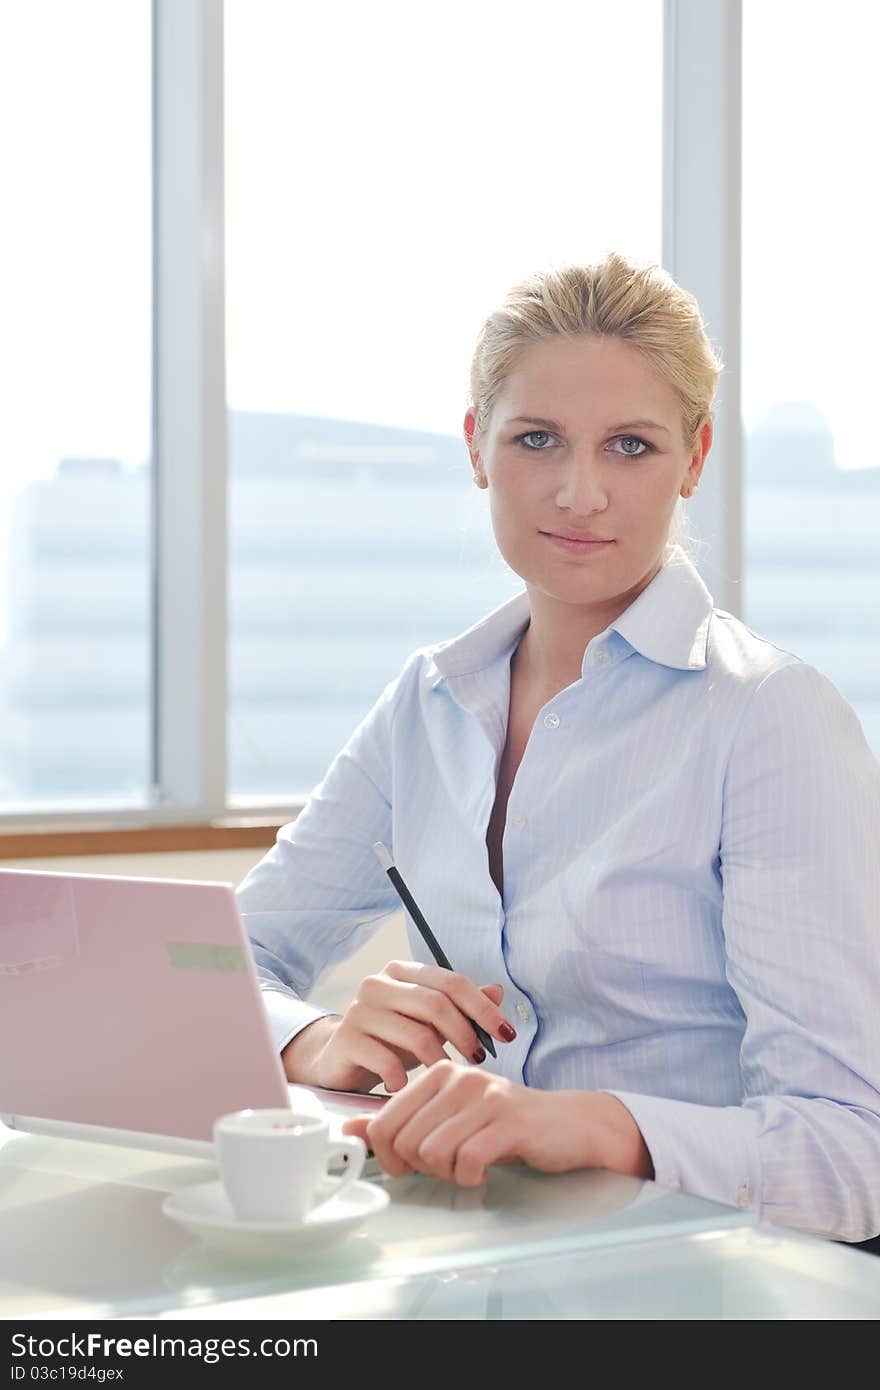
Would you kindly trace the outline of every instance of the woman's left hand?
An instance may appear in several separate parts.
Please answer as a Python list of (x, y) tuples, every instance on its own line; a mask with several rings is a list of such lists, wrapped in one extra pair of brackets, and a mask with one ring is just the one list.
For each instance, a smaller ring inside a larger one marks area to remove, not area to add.
[(643, 1139), (628, 1109), (613, 1096), (597, 1092), (535, 1090), (479, 1070), (448, 1061), (435, 1063), (389, 1100), (376, 1115), (354, 1117), (343, 1124), (343, 1133), (359, 1135), (375, 1153), (385, 1171), (395, 1177), (415, 1171), (472, 1188), (483, 1182), (490, 1164), (519, 1161), (546, 1173), (605, 1166), (648, 1178), (654, 1175)]

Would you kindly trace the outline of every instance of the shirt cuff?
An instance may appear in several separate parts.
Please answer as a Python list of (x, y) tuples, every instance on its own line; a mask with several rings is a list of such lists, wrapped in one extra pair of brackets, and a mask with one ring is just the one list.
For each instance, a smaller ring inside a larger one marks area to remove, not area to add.
[(604, 1092), (614, 1096), (628, 1108), (640, 1130), (653, 1162), (656, 1182), (669, 1188), (682, 1190), (703, 1198), (740, 1208), (756, 1209), (760, 1217), (761, 1191), (758, 1116), (741, 1107), (715, 1107), (603, 1088)]
[(304, 1002), (295, 995), (276, 988), (262, 988), (263, 1002), (268, 1016), (271, 1033), (279, 1054), (295, 1036), (307, 1026), (319, 1018), (327, 1016), (337, 1016), (330, 1010)]

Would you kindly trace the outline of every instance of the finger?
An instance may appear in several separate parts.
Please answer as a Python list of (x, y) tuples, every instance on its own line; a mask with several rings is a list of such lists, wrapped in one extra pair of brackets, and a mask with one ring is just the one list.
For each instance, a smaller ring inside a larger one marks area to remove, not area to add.
[[(468, 1019), (446, 993), (414, 982), (381, 975), (367, 976), (361, 983), (358, 992), (358, 1003), (377, 1012), (385, 1012), (421, 1022), (424, 1027), (430, 1027), (438, 1038), (440, 1050), (445, 1042), (451, 1042), (461, 1055), (475, 1061), (485, 1061), (485, 1052), (477, 1035)], [(419, 1057), (427, 1065), (439, 1057)]]
[(359, 1032), (407, 1052), (425, 1066), (448, 1059), (443, 1047), (444, 1040), (433, 1026), (387, 1008), (375, 1008), (359, 999), (356, 1003), (350, 1006), (347, 1016), (348, 1023)]
[(381, 1111), (370, 1118), (367, 1129), (367, 1142), (386, 1171), (396, 1176), (410, 1170), (410, 1166), (395, 1151), (394, 1144), (398, 1132), (423, 1106), (427, 1104), (459, 1074), (471, 1074), (447, 1059), (430, 1068), (384, 1105)]
[(500, 1005), (502, 999), (504, 994), (504, 986), (495, 983), (479, 987), (495, 1005)]
[(503, 1120), (493, 1120), (484, 1127), (466, 1137), (457, 1149), (454, 1167), (454, 1180), (460, 1187), (475, 1187), (487, 1180), (489, 1166), (512, 1154), (514, 1145), (508, 1125)]
[(407, 1085), (407, 1071), (404, 1063), (394, 1050), (373, 1036), (357, 1030), (346, 1030), (343, 1034), (339, 1029), (330, 1043), (335, 1043), (334, 1051), (344, 1056), (346, 1063), (351, 1062), (380, 1077), (388, 1092), (397, 1092)]
[(463, 1141), (485, 1126), (488, 1118), (483, 1097), (462, 1108), (448, 1086), (401, 1128), (394, 1142), (394, 1153), (416, 1171), (454, 1182), (456, 1154)]
[(367, 1145), (367, 1135), (366, 1133), (370, 1118), (370, 1114), (364, 1114), (350, 1117), (343, 1122), (342, 1129), (343, 1135), (352, 1135), (362, 1139)]
[[(515, 1029), (509, 1020), (483, 991), (465, 976), (456, 971), (448, 971), (439, 966), (410, 961), (391, 961), (385, 968), (384, 973), (393, 979), (422, 986), (447, 996), (466, 1018), (472, 1019), (492, 1035), (504, 1041), (512, 1041), (516, 1035)], [(471, 1055), (465, 1049), (459, 1048), (463, 1055)]]
[[(375, 1153), (368, 1135), (368, 1130), (371, 1116), (369, 1115), (351, 1117), (342, 1124), (342, 1135), (353, 1135), (363, 1140), (368, 1149)], [(403, 1176), (408, 1172), (413, 1171), (401, 1160), (395, 1167), (395, 1171), (390, 1175), (395, 1176)], [(383, 1161), (379, 1157), (380, 1164)]]

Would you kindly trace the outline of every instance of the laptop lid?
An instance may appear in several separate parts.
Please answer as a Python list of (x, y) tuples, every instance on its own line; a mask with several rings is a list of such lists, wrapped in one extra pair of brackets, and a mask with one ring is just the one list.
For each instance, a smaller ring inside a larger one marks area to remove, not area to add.
[(0, 1119), (15, 1128), (92, 1138), (82, 1127), (97, 1127), (93, 1137), (144, 1144), (158, 1138), (160, 1147), (195, 1153), (212, 1140), (213, 1121), (221, 1114), (244, 1108), (288, 1106), (291, 1096), (270, 1031), (248, 942), (231, 884), (0, 869)]

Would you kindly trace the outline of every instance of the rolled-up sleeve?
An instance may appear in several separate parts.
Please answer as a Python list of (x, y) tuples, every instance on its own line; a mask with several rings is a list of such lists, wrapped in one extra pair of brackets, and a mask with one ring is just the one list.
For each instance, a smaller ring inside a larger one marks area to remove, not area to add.
[(280, 828), (275, 844), (237, 888), (237, 902), (248, 934), (274, 1039), (280, 1050), (304, 1027), (330, 1011), (306, 1000), (322, 974), (361, 947), (400, 903), (371, 846), (379, 840), (391, 849), (392, 729), (398, 691), (411, 673), (419, 653), (413, 653), (398, 677), (390, 683), (333, 762), (296, 820)]
[(651, 1153), (657, 1181), (726, 1203), (756, 1209), (762, 1219), (836, 1239), (857, 1242), (880, 1234), (880, 766), (868, 746), (856, 714), (826, 676), (796, 658), (767, 675), (751, 695), (733, 742), (724, 780), (720, 860), (727, 976), (747, 1019), (740, 1054), (743, 1096), (740, 1106), (712, 1107), (611, 1089), (631, 1111)]

